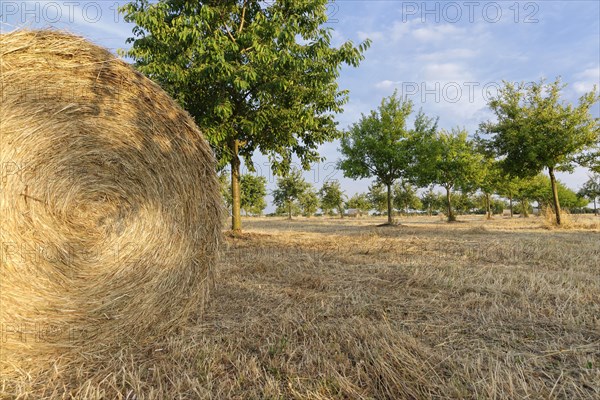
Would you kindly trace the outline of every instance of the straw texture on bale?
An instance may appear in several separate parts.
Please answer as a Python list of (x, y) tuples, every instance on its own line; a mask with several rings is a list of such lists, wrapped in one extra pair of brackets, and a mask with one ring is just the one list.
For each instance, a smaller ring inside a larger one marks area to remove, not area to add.
[(221, 224), (221, 204), (212, 151), (191, 118), (161, 88), (108, 51), (72, 34), (49, 30), (20, 30), (0, 36), (0, 159), (2, 167), (0, 201), (2, 260), (0, 272), (0, 321), (3, 330), (0, 345), (1, 375), (78, 362), (101, 365), (108, 355), (124, 347), (140, 348), (162, 337), (176, 334), (186, 319), (203, 308), (217, 256)]

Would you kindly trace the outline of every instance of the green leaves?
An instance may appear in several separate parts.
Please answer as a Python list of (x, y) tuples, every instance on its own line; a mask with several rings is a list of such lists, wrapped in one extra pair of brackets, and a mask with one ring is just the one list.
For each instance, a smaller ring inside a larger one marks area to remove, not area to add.
[(317, 194), (310, 184), (303, 193), (298, 196), (298, 204), (300, 207), (303, 215), (309, 217), (315, 214), (319, 207), (319, 199)]
[(266, 206), (265, 196), (267, 195), (266, 184), (266, 177), (250, 174), (245, 174), (241, 176), (241, 209), (245, 211), (247, 214), (260, 215)]
[(277, 187), (273, 192), (274, 204), (281, 209), (285, 208), (288, 212), (288, 215), (291, 220), (292, 215), (292, 211), (294, 208), (298, 208), (298, 202), (311, 188), (310, 184), (306, 182), (302, 176), (301, 170), (293, 170), (277, 180)]
[(600, 197), (600, 174), (594, 174), (589, 176), (589, 178), (584, 184), (578, 193), (580, 197), (588, 198), (590, 201), (594, 201)]
[[(347, 100), (347, 94), (339, 90), (336, 81), (342, 63), (357, 67), (370, 43), (366, 41), (355, 47), (350, 41), (337, 48), (332, 48), (330, 30), (320, 27), (326, 20), (326, 0), (300, 1), (275, 1), (268, 4), (252, 0), (219, 2), (161, 1), (152, 4), (145, 0), (136, 0), (121, 7), (126, 20), (137, 24), (129, 41), (134, 45), (125, 54), (133, 58), (140, 70), (160, 83), (193, 115), (200, 126), (211, 135), (210, 140), (216, 148), (224, 146), (234, 137), (245, 143), (239, 150), (248, 163), (254, 151), (260, 149), (263, 153), (282, 156), (272, 158), (287, 163), (293, 152), (308, 163), (315, 160), (317, 145), (340, 136), (332, 117)], [(211, 134), (216, 131), (228, 132), (227, 136)], [(228, 152), (220, 152), (221, 157), (232, 157)]]
[[(265, 196), (267, 195), (266, 184), (266, 179), (265, 177), (252, 174), (245, 174), (241, 176), (241, 199), (240, 203), (241, 207), (247, 214), (260, 215), (266, 206)], [(221, 189), (221, 193), (224, 199), (227, 208), (231, 208), (232, 204), (232, 195), (230, 181), (230, 174), (227, 172), (223, 172), (219, 174), (219, 178)]]
[(406, 120), (412, 112), (413, 104), (409, 101), (403, 101), (395, 94), (387, 98), (383, 99), (377, 111), (372, 111), (368, 116), (362, 115), (361, 119), (350, 127), (341, 140), (341, 147), (342, 159), (338, 162), (339, 168), (344, 171), (344, 175), (355, 179), (374, 177), (386, 185), (390, 185), (397, 179), (406, 174), (410, 160), (410, 154), (409, 141), (410, 133), (406, 126)]
[(590, 115), (590, 108), (600, 99), (595, 89), (581, 97), (577, 108), (560, 100), (560, 92), (565, 87), (558, 79), (549, 85), (542, 80), (529, 86), (522, 83), (518, 85), (505, 83), (496, 98), (490, 101), (489, 106), (496, 115), (498, 121), (481, 124), (480, 131), (491, 136), (488, 140), (488, 147), (495, 151), (505, 172), (521, 177), (529, 177), (534, 176), (546, 168), (550, 176), (557, 224), (560, 224), (560, 198), (555, 182), (554, 171), (572, 171), (576, 163), (581, 162), (583, 153), (598, 148), (600, 137), (600, 123)]
[(330, 181), (326, 181), (318, 193), (321, 201), (321, 207), (324, 211), (327, 210), (327, 211), (336, 209), (339, 215), (343, 217), (343, 206), (345, 197), (344, 193), (341, 189), (339, 181), (334, 180)]
[(586, 94), (580, 98), (578, 106), (564, 103), (560, 98), (561, 91), (565, 86), (558, 79), (548, 85), (543, 80), (528, 86), (523, 83), (515, 84), (505, 82), (497, 97), (490, 101), (489, 106), (497, 118), (497, 122), (487, 122), (480, 125), (480, 133), (490, 136), (486, 144), (502, 159), (501, 164), (505, 171), (517, 176), (534, 176), (544, 168), (567, 171), (572, 170), (578, 155), (597, 146), (600, 136), (600, 126), (590, 113), (590, 109), (600, 99), (595, 91)]
[[(362, 212), (368, 212), (372, 208), (373, 208), (372, 204), (369, 199), (368, 194), (364, 193), (357, 193), (349, 199), (346, 203), (346, 207), (350, 209), (356, 209)], [(383, 202), (385, 203), (385, 197)]]
[(469, 139), (466, 131), (455, 127), (450, 132), (443, 130), (435, 134), (422, 135), (419, 139), (415, 151), (417, 155), (413, 172), (416, 181), (422, 186), (433, 184), (439, 185), (451, 189), (456, 187), (467, 191), (471, 191), (477, 188), (482, 177), (482, 169), (483, 155), (476, 150), (473, 142)]
[(456, 128), (449, 132), (444, 130), (437, 133), (427, 130), (415, 135), (415, 158), (412, 170), (413, 178), (420, 186), (439, 185), (446, 189), (447, 195), (448, 221), (454, 221), (451, 203), (451, 191), (457, 188), (465, 192), (473, 191), (478, 188), (483, 177), (482, 166), (484, 158), (482, 154), (477, 151), (473, 142), (469, 140), (467, 131)]
[[(539, 207), (553, 206), (553, 196), (551, 182), (549, 178), (541, 174), (536, 175), (536, 176), (522, 180), (521, 183), (518, 194), (519, 197), (529, 199), (537, 202)], [(557, 180), (557, 192), (561, 206), (569, 208), (582, 207), (586, 205), (587, 201), (583, 200), (573, 191)]]
[(416, 187), (405, 181), (400, 183), (395, 184), (392, 190), (393, 196), (393, 203), (395, 208), (399, 210), (407, 211), (410, 209), (419, 209), (423, 206), (419, 197), (418, 198)]
[[(193, 116), (215, 150), (221, 167), (242, 157), (248, 167), (252, 169), (252, 156), (257, 150), (269, 157), (275, 172), (281, 174), (289, 170), (293, 154), (306, 166), (320, 159), (317, 151), (318, 145), (340, 137), (334, 118), (348, 99), (348, 92), (339, 89), (336, 80), (343, 64), (357, 67), (370, 43), (367, 39), (356, 48), (350, 41), (337, 48), (331, 47), (331, 32), (322, 26), (327, 21), (326, 8), (328, 0), (279, 0), (268, 2), (252, 0), (202, 1), (180, 0), (161, 0), (153, 4), (146, 0), (135, 0), (120, 8), (126, 21), (136, 23), (128, 42), (133, 44), (131, 49), (122, 53), (134, 59), (139, 70), (160, 84)], [(232, 143), (238, 143), (234, 150)]]

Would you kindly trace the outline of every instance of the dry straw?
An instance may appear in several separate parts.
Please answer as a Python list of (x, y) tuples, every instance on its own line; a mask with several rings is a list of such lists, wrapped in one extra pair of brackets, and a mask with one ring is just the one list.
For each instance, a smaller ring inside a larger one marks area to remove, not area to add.
[[(191, 315), (203, 307), (217, 255), (220, 234), (221, 204), (212, 151), (192, 120), (161, 88), (101, 47), (65, 32), (21, 30), (0, 35), (0, 159), (2, 167), (0, 200), (2, 256), (0, 275), (0, 321), (2, 328), (0, 376), (5, 390), (17, 376), (35, 376), (35, 371), (59, 370), (74, 371), (88, 377), (125, 349), (143, 350), (147, 345), (173, 335)], [(109, 368), (115, 372), (120, 368), (115, 364)]]

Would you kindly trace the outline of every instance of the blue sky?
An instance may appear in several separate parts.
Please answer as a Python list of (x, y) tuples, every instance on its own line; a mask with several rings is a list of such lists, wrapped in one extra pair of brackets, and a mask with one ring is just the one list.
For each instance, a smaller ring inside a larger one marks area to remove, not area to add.
[[(428, 1), (338, 0), (331, 3), (328, 10), (335, 46), (351, 39), (356, 44), (369, 37), (373, 42), (360, 68), (344, 68), (339, 80), (341, 88), (350, 89), (350, 100), (343, 113), (337, 116), (340, 128), (345, 128), (376, 107), (383, 97), (391, 95), (395, 90), (409, 98), (429, 115), (440, 117), (440, 127), (449, 129), (456, 126), (465, 127), (472, 135), (481, 121), (492, 118), (486, 107), (486, 99), (502, 81), (536, 81), (543, 77), (552, 80), (559, 75), (569, 85), (564, 92), (564, 99), (574, 102), (595, 84), (600, 87), (600, 1)], [(129, 46), (124, 42), (131, 34), (132, 25), (125, 23), (115, 10), (123, 1), (4, 1), (0, 2), (1, 32), (7, 32), (20, 27), (59, 27), (81, 35), (113, 51)], [(333, 167), (338, 158), (338, 142), (322, 145), (320, 152), (327, 160), (305, 174), (306, 178), (319, 189), (325, 179), (339, 179), (348, 195), (367, 190), (369, 181), (351, 181)], [(587, 170), (579, 169), (573, 174), (561, 174), (560, 179), (568, 186), (576, 190), (587, 178)], [(270, 190), (274, 187), (274, 180), (268, 170), (267, 158), (257, 155), (254, 160), (261, 173), (268, 177)], [(594, 116), (600, 116), (600, 104), (594, 108)]]

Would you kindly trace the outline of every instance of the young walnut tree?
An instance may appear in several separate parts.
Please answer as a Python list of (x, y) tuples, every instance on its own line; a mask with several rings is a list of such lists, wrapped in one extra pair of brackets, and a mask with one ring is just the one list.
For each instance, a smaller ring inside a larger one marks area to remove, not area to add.
[(304, 168), (321, 159), (317, 151), (318, 145), (340, 137), (334, 117), (348, 100), (348, 92), (339, 88), (336, 81), (344, 64), (357, 67), (370, 43), (368, 39), (357, 46), (348, 41), (336, 48), (331, 46), (332, 30), (326, 26), (328, 0), (278, 0), (268, 1), (246, 0), (161, 0), (157, 2), (146, 0), (134, 0), (120, 8), (126, 21), (134, 23), (133, 36), (128, 41), (133, 45), (125, 54), (135, 60), (137, 68), (167, 90), (194, 118), (215, 150), (220, 166), (229, 164), (231, 168), (232, 210), (232, 231), (241, 231), (240, 159), (252, 170), (252, 155), (258, 151), (268, 156), (276, 173), (283, 174), (289, 170), (293, 154), (299, 159)]

